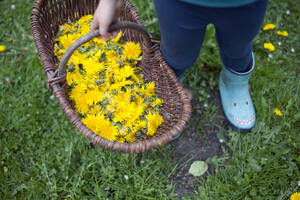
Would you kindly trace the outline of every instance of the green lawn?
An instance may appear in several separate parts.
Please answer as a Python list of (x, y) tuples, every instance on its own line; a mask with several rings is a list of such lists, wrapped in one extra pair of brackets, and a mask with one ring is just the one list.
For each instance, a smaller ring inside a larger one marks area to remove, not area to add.
[[(46, 79), (32, 37), (30, 25), (30, 16), (33, 0), (1, 0), (0, 5), (0, 45), (6, 45), (6, 50), (0, 54), (0, 199), (150, 199), (179, 199), (175, 186), (181, 183), (173, 179), (181, 164), (174, 157), (175, 145), (168, 145), (143, 153), (136, 154), (114, 153), (95, 147), (78, 132), (67, 119), (53, 95), (46, 85)], [(221, 64), (215, 40), (213, 26), (209, 26), (199, 58), (194, 67), (185, 72), (184, 85), (193, 89), (194, 113), (185, 134), (189, 135), (192, 130), (198, 130), (198, 134), (210, 137), (204, 127), (208, 124), (216, 129), (215, 133), (219, 139), (224, 140), (227, 147), (223, 149), (223, 156), (210, 158), (205, 161), (216, 167), (215, 172), (201, 178), (193, 178), (192, 192), (184, 195), (183, 199), (231, 199), (235, 200), (242, 199), (280, 200), (289, 198), (292, 193), (300, 191), (300, 62), (300, 11), (300, 2), (292, 0), (272, 0), (269, 5), (264, 24), (272, 23), (276, 25), (276, 29), (260, 32), (253, 43), (256, 57), (256, 68), (250, 80), (253, 100), (257, 111), (257, 126), (249, 133), (243, 134), (233, 131), (229, 127), (220, 125), (220, 120), (224, 120), (220, 107), (218, 98), (217, 78), (221, 68)], [(159, 38), (159, 32), (153, 5), (150, 0), (134, 0), (137, 9), (147, 29), (155, 38)], [(263, 47), (265, 42), (272, 42), (276, 49), (272, 53)], [(287, 37), (277, 35), (277, 30), (285, 30), (289, 33)], [(273, 113), (275, 108), (281, 109), (282, 116), (278, 116)], [(201, 109), (201, 114), (195, 111)]]

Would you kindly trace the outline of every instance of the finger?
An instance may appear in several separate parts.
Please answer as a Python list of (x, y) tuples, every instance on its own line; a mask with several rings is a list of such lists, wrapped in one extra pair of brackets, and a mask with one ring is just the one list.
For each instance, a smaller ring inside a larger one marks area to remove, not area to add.
[(99, 26), (99, 24), (97, 20), (94, 19), (96, 18), (94, 18), (91, 23), (90, 26), (90, 30), (93, 31), (91, 30), (96, 30)]
[(106, 39), (112, 35), (108, 32), (108, 26), (106, 25), (102, 25), (102, 27), (100, 23), (99, 29), (100, 37), (104, 39)]

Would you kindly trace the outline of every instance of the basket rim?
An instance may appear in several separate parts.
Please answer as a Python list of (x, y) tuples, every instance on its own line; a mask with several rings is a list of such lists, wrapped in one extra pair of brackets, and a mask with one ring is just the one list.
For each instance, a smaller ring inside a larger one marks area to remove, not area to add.
[[(175, 125), (161, 134), (150, 138), (129, 143), (122, 143), (109, 140), (100, 136), (89, 129), (82, 123), (80, 117), (76, 114), (69, 101), (66, 97), (64, 88), (59, 81), (55, 81), (49, 85), (59, 102), (60, 106), (68, 118), (78, 131), (93, 143), (100, 147), (111, 151), (124, 152), (142, 152), (168, 143), (171, 141), (181, 133), (185, 127), (191, 115), (191, 106), (190, 101), (187, 96), (183, 91), (183, 87), (176, 76), (173, 70), (168, 65), (156, 44), (152, 46), (153, 49), (155, 59), (158, 59), (161, 67), (163, 67), (168, 77), (174, 81), (174, 87), (176, 90), (182, 104), (182, 110), (181, 115)], [(32, 32), (35, 44), (46, 75), (47, 75), (48, 79), (55, 79), (57, 75), (57, 70), (51, 57), (46, 53), (47, 51), (43, 43), (45, 40), (41, 33), (42, 28), (40, 22), (40, 12), (42, 4), (48, 0), (36, 0), (33, 7), (31, 17), (31, 24)], [(127, 0), (122, 0), (122, 4), (128, 8), (138, 24), (144, 26), (137, 12), (132, 4)]]

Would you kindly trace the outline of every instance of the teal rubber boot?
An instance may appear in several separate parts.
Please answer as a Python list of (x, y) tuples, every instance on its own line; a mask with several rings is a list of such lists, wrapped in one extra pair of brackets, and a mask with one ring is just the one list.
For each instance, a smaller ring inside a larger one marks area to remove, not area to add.
[(222, 105), (225, 115), (227, 119), (233, 127), (233, 128), (242, 132), (247, 132), (251, 130), (255, 126), (256, 120), (256, 116), (255, 111), (251, 97), (249, 92), (248, 85), (250, 75), (254, 68), (255, 62), (253, 53), (252, 55), (252, 63), (250, 68), (247, 72), (241, 73), (230, 70), (223, 66), (219, 79), (219, 87)]

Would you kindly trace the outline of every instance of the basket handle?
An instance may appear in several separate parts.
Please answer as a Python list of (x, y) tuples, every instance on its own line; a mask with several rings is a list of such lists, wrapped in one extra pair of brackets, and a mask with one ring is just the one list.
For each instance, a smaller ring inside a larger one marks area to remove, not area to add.
[[(66, 71), (65, 67), (74, 51), (83, 44), (87, 42), (96, 37), (100, 36), (99, 31), (100, 30), (94, 30), (82, 36), (73, 43), (65, 52), (60, 61), (59, 66), (58, 73), (58, 77), (66, 76), (65, 75), (65, 71)], [(135, 30), (142, 34), (142, 37), (144, 41), (144, 46), (145, 44), (146, 48), (150, 48), (152, 47), (152, 43), (151, 38), (149, 34), (144, 27), (135, 23), (128, 21), (120, 21), (113, 23), (109, 28), (109, 32), (115, 31), (120, 29), (124, 29), (127, 28)]]

